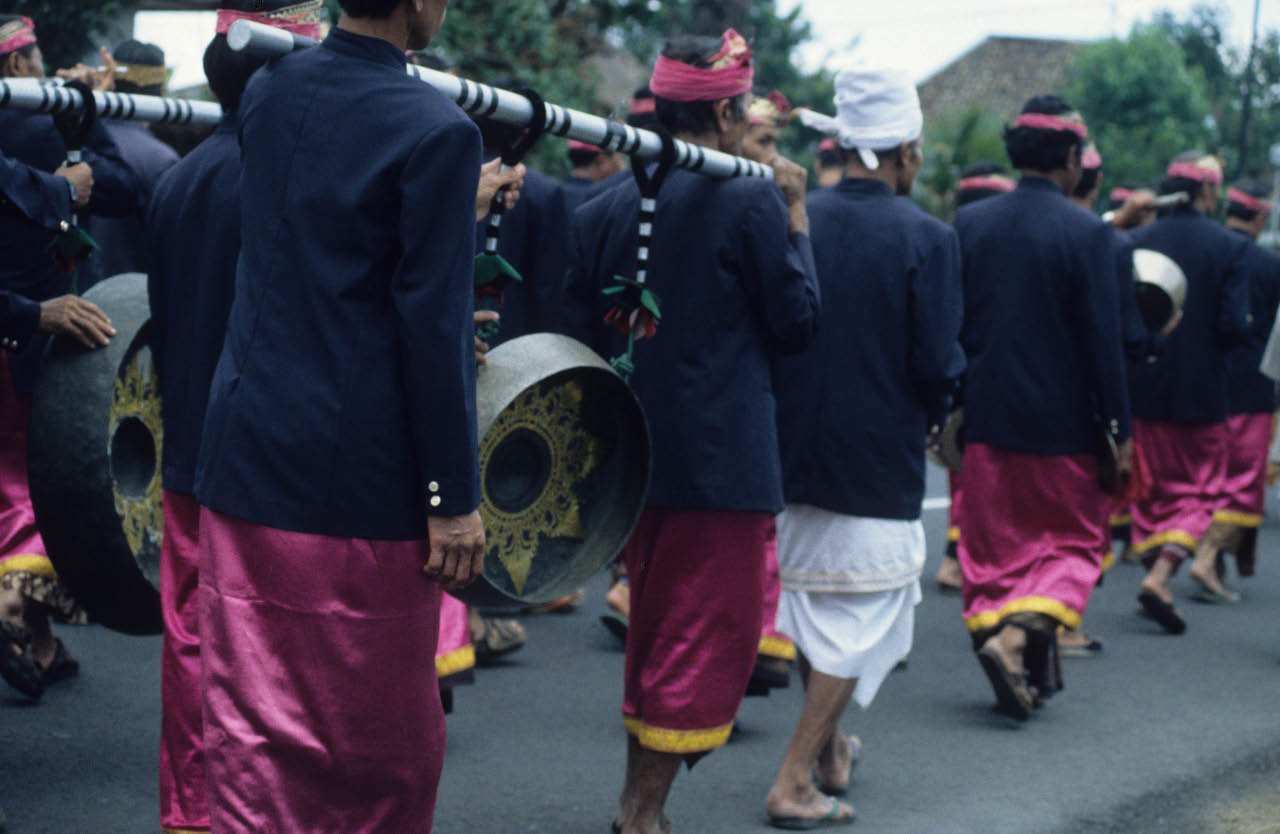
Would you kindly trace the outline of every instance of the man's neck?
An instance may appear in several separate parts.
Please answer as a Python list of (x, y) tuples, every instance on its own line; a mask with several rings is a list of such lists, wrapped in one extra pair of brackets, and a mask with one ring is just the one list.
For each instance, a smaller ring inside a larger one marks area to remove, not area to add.
[(893, 193), (897, 194), (897, 171), (894, 165), (881, 165), (875, 170), (868, 169), (859, 160), (851, 160), (845, 164), (843, 174), (845, 178), (878, 180), (888, 186)]
[(1048, 180), (1057, 186), (1064, 196), (1069, 196), (1071, 190), (1070, 175), (1066, 169), (1057, 169), (1050, 171), (1045, 171), (1030, 169), (1020, 169), (1020, 174), (1024, 177), (1031, 177)]
[(1244, 221), (1239, 218), (1233, 217), (1226, 217), (1226, 225), (1227, 228), (1244, 232), (1252, 238), (1256, 240), (1259, 235), (1260, 231), (1253, 223)]
[(407, 48), (408, 36), (408, 29), (403, 18), (403, 12), (399, 9), (386, 18), (354, 18), (345, 13), (341, 15), (336, 27), (354, 34), (381, 39), (389, 42), (403, 52)]
[(675, 134), (674, 138), (678, 139), (687, 143), (699, 145), (720, 151), (719, 134), (713, 131), (708, 131), (701, 134), (696, 134), (687, 132)]

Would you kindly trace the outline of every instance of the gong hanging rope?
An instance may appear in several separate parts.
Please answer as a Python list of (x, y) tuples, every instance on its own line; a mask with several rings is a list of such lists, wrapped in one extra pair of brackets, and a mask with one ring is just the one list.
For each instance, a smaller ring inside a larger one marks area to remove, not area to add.
[[(127, 93), (92, 91), (92, 106), (99, 118), (144, 121), (155, 123), (214, 127), (222, 117), (222, 110), (216, 103)], [(85, 111), (86, 91), (71, 82), (64, 83), (29, 78), (0, 78), (0, 106), (42, 113), (58, 114)]]
[[(657, 159), (662, 153), (664, 140), (656, 133), (547, 102), (543, 122), (545, 132), (643, 159)], [(407, 72), (432, 86), (469, 113), (524, 127), (531, 127), (537, 120), (532, 101), (519, 93), (482, 84), (423, 67), (408, 65)], [(675, 139), (675, 167), (722, 179), (743, 176), (773, 179), (773, 168), (750, 160)], [(316, 45), (317, 41), (248, 20), (237, 20), (227, 32), (228, 44), (233, 50), (275, 56)]]

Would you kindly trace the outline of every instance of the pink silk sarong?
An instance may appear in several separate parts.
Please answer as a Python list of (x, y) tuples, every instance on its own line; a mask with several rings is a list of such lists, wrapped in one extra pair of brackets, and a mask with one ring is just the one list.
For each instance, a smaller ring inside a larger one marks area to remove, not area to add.
[(161, 662), (162, 709), (159, 775), (160, 823), (165, 830), (209, 829), (210, 823), (203, 742), (198, 580), (200, 507), (192, 496), (167, 490), (163, 494), (164, 523), (160, 564), (160, 595), (164, 634)]
[(1193, 552), (1212, 522), (1215, 511), (1222, 506), (1224, 481), (1227, 469), (1228, 443), (1226, 423), (1206, 424), (1184, 424), (1133, 420), (1134, 443), (1140, 446), (1150, 471), (1152, 482), (1144, 498), (1132, 505), (1132, 547), (1137, 554), (1151, 557), (1167, 544)]
[(1027, 611), (1049, 615), (1068, 627), (1077, 628), (1101, 572), (1102, 555), (1099, 550), (1111, 498), (1098, 487), (1098, 464), (1092, 455), (1046, 456), (1012, 452), (973, 442), (965, 447), (962, 534), (957, 554), (964, 577), (964, 619), (971, 633), (993, 628), (1010, 615)]
[(625, 729), (646, 748), (675, 755), (707, 752), (726, 743), (756, 660), (763, 615), (766, 539), (775, 519), (770, 514), (753, 512), (646, 508), (623, 551), (629, 578), (631, 615), (628, 629), (624, 680), (623, 721)]
[(447, 688), (457, 683), (469, 682), (470, 678), (466, 675), (475, 668), (475, 653), (468, 626), (466, 605), (456, 598), (446, 593), (442, 597), (439, 619), (439, 636), (435, 659), (436, 672), (441, 686)]
[(200, 621), (206, 755), (212, 828), (218, 832), (430, 832), (444, 752), (445, 726), (434, 664), (441, 594), (440, 586), (422, 574), (426, 542), (348, 539), (278, 530), (200, 509)]
[(52, 577), (56, 576), (37, 527), (29, 490), (27, 470), (27, 435), (31, 404), (29, 399), (17, 396), (9, 371), (7, 359), (0, 351), (0, 576), (16, 570)]
[(778, 631), (776, 624), (779, 603), (782, 590), (778, 557), (776, 523), (772, 523), (768, 531), (765, 549), (765, 570), (763, 626), (758, 647), (758, 654), (769, 657), (787, 660), (794, 660), (796, 656), (795, 646), (790, 638)]
[(1273, 433), (1274, 415), (1265, 413), (1230, 415), (1227, 420), (1228, 447), (1227, 464), (1223, 484), (1223, 505), (1214, 514), (1214, 521), (1246, 528), (1256, 528), (1261, 524), (1265, 511), (1265, 495), (1267, 464)]

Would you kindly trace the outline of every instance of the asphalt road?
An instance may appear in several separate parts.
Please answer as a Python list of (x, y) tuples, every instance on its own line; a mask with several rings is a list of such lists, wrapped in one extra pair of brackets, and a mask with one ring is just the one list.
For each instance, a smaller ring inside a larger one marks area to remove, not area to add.
[[(959, 616), (960, 601), (926, 582), (909, 669), (891, 677), (868, 712), (848, 711), (845, 728), (861, 734), (866, 749), (850, 795), (860, 814), (854, 830), (879, 832), (1276, 831), (1280, 823), (1280, 628), (1280, 533), (1271, 522), (1263, 533), (1260, 575), (1239, 584), (1247, 598), (1239, 607), (1213, 607), (1182, 599), (1190, 630), (1171, 638), (1133, 612), (1139, 568), (1120, 563), (1094, 596), (1085, 625), (1105, 640), (1106, 652), (1098, 659), (1065, 661), (1066, 689), (1028, 723), (1017, 724), (993, 712), (989, 688), (969, 648)], [(598, 622), (606, 580), (600, 576), (589, 585), (588, 603), (577, 613), (526, 618), (531, 645), (500, 666), (479, 670), (477, 685), (458, 690), (436, 820), (439, 832), (606, 832), (614, 813), (623, 770), (624, 739), (619, 719), (622, 652)], [(37, 707), (0, 695), (0, 805), (8, 815), (10, 832), (156, 832), (155, 760), (159, 717), (158, 638), (132, 638), (90, 627), (62, 629), (61, 634), (83, 663), (81, 678), (51, 689)], [(765, 832), (763, 802), (799, 708), (800, 686), (793, 687), (743, 703), (736, 740), (678, 777), (667, 808), (678, 832)], [(944, 542), (945, 511), (926, 511), (930, 579)], [(930, 496), (946, 494), (937, 471), (930, 475)], [(1189, 595), (1191, 581), (1182, 576), (1177, 587)]]

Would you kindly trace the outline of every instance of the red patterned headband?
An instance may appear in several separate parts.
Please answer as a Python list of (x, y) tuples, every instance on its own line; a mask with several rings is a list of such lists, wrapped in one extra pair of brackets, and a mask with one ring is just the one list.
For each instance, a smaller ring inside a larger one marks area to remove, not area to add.
[(24, 16), (17, 20), (11, 21), (0, 27), (0, 55), (6, 55), (37, 42), (34, 26), (32, 19)]
[(1026, 113), (1018, 116), (1014, 123), (1014, 127), (1025, 127), (1039, 129), (1059, 131), (1068, 131), (1076, 134), (1082, 139), (1087, 138), (1088, 133), (1086, 125), (1079, 121), (1046, 114), (1032, 113)]
[(823, 138), (819, 143), (818, 148), (819, 152), (829, 152), (837, 150), (838, 146), (837, 140), (833, 137)]
[(569, 139), (567, 143), (569, 150), (602, 152), (601, 148), (595, 145), (590, 144), (574, 139)]
[(1006, 177), (989, 176), (975, 176), (962, 179), (957, 186), (958, 191), (977, 190), (988, 190), (1006, 192), (1014, 190), (1015, 186), (1014, 182)]
[(1207, 160), (1212, 160), (1212, 157), (1204, 157), (1201, 161), (1193, 162), (1177, 162), (1170, 164), (1166, 172), (1168, 177), (1189, 179), (1197, 182), (1206, 183), (1221, 184), (1223, 180), (1223, 174), (1215, 159), (1211, 165), (1201, 163)]
[(1270, 201), (1261, 200), (1246, 192), (1234, 187), (1228, 188), (1227, 197), (1228, 201), (1251, 211), (1263, 214), (1270, 214), (1272, 206)]
[(1082, 155), (1082, 168), (1086, 170), (1093, 170), (1102, 168), (1102, 158), (1099, 152), (1094, 148), (1088, 148)]
[(323, 0), (306, 0), (297, 4), (266, 12), (248, 12), (231, 9), (221, 9), (217, 10), (216, 34), (225, 34), (236, 20), (246, 19), (267, 25), (306, 37), (317, 38), (321, 36), (321, 25), (326, 18)]
[(714, 101), (738, 96), (751, 90), (754, 77), (751, 51), (744, 38), (732, 29), (723, 33), (721, 50), (710, 60), (711, 68), (703, 69), (660, 55), (655, 64), (649, 86), (655, 96), (672, 101)]
[(1122, 203), (1126, 201), (1135, 194), (1134, 190), (1118, 187), (1110, 192), (1109, 199), (1114, 202), (1118, 202)]
[(656, 101), (652, 98), (635, 98), (630, 102), (629, 111), (629, 115), (638, 115), (654, 113), (656, 109)]

